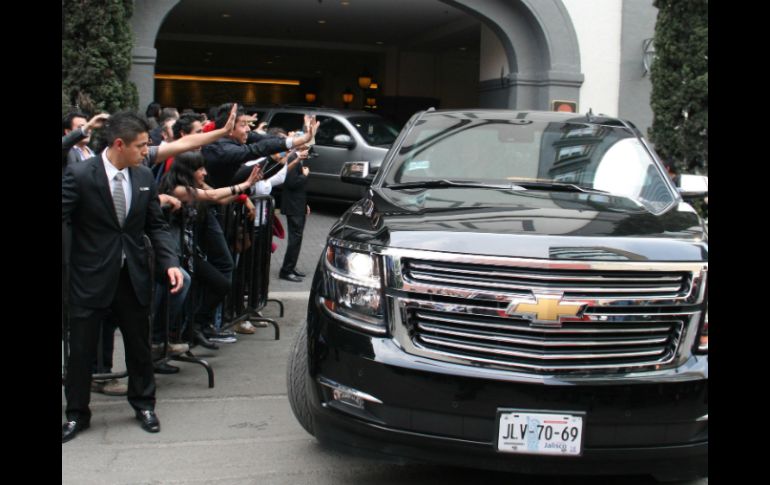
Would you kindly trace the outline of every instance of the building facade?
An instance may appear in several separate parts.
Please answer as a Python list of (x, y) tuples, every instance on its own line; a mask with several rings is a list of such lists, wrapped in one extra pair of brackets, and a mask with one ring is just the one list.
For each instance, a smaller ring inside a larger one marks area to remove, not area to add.
[[(435, 16), (445, 14), (449, 20), (441, 27), (433, 27), (416, 42), (329, 42), (317, 39), (302, 41), (292, 34), (282, 39), (239, 30), (199, 33), (193, 27), (184, 32), (181, 26), (210, 20), (203, 11), (196, 22), (195, 12), (201, 10), (199, 0), (136, 0), (132, 21), (134, 44), (131, 80), (138, 86), (141, 108), (159, 96), (156, 74), (174, 70), (190, 74), (201, 74), (208, 69), (202, 61), (197, 67), (194, 60), (185, 64), (170, 46), (232, 43), (251, 50), (267, 44), (275, 52), (284, 46), (300, 49), (320, 49), (331, 64), (337, 52), (340, 60), (333, 69), (320, 69), (307, 73), (264, 69), (260, 67), (239, 70), (239, 60), (218, 66), (210, 72), (240, 75), (250, 74), (281, 76), (287, 73), (301, 79), (317, 77), (316, 85), (326, 105), (340, 104), (337, 94), (360, 67), (356, 62), (346, 62), (354, 55), (368, 56), (367, 61), (382, 87), (379, 96), (385, 99), (425, 99), (447, 108), (476, 107), (551, 110), (563, 105), (572, 107), (579, 112), (591, 111), (630, 119), (644, 132), (653, 122), (649, 103), (651, 84), (643, 63), (645, 40), (653, 38), (657, 11), (650, 0), (441, 0), (432, 0)], [(461, 31), (477, 38), (470, 48), (455, 49), (449, 41)], [(370, 19), (359, 10), (357, 16), (346, 17), (352, 25), (367, 24), (368, 31), (377, 31), (377, 19)], [(261, 2), (258, 10), (253, 11), (255, 21), (266, 21), (270, 5)], [(233, 9), (246, 9), (250, 2), (223, 2)], [(239, 17), (252, 15), (249, 10), (236, 10)], [(275, 0), (276, 8), (287, 3)], [(415, 10), (414, 17), (427, 14)]]

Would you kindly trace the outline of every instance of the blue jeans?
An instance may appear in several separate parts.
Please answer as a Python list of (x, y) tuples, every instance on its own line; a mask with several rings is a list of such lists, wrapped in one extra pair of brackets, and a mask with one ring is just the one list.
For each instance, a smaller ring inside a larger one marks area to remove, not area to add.
[[(186, 298), (191, 286), (191, 278), (189, 274), (185, 269), (180, 267), (183, 277), (183, 287), (177, 294), (170, 294), (168, 310), (169, 322), (169, 332), (177, 331), (181, 330), (178, 321), (182, 313)], [(164, 328), (162, 310), (167, 291), (167, 283), (159, 284), (156, 285), (154, 306), (153, 307), (155, 312), (153, 322), (153, 343), (162, 343), (164, 340), (163, 336)]]

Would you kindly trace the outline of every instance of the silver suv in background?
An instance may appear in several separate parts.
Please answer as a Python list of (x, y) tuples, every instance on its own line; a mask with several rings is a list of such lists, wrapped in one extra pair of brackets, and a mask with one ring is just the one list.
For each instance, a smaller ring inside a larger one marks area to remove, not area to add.
[(247, 112), (256, 113), (261, 121), (268, 122), (268, 127), (280, 127), (288, 131), (302, 130), (304, 114), (314, 114), (321, 124), (315, 138), (314, 156), (305, 162), (310, 169), (310, 174), (307, 187), (308, 194), (312, 196), (353, 201), (360, 199), (362, 192), (362, 187), (341, 182), (340, 173), (344, 163), (352, 161), (369, 161), (370, 173), (376, 173), (385, 155), (400, 131), (398, 127), (378, 115), (366, 111), (344, 110), (300, 106), (292, 107), (247, 108)]

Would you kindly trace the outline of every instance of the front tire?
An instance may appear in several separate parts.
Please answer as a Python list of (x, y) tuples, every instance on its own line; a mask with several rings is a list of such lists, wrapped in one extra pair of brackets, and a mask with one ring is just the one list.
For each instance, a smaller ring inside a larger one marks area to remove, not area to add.
[(299, 424), (310, 434), (314, 436), (312, 415), (310, 411), (308, 381), (309, 374), (308, 367), (307, 324), (305, 320), (300, 327), (290, 353), (287, 369), (287, 389), (289, 402), (293, 413)]

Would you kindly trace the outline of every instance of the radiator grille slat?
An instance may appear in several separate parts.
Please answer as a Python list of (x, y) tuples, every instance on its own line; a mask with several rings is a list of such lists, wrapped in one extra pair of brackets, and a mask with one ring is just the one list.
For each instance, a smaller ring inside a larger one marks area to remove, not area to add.
[[(397, 298), (410, 343), (424, 355), (431, 355), (438, 359), (453, 358), (482, 365), (492, 364), (538, 373), (551, 373), (600, 370), (612, 372), (621, 369), (651, 369), (674, 361), (689, 318), (685, 309), (679, 312), (662, 309), (660, 314), (632, 306), (601, 307), (589, 304), (584, 313), (558, 321), (531, 322), (525, 314), (510, 316), (506, 312), (511, 296), (527, 295), (537, 302), (537, 295), (557, 295), (566, 302), (583, 300), (590, 302), (616, 296), (627, 301), (682, 299), (691, 291), (693, 274), (685, 271), (615, 271), (502, 266), (402, 258), (401, 274), (410, 294)], [(461, 290), (451, 292), (454, 297), (447, 296), (446, 287)]]

